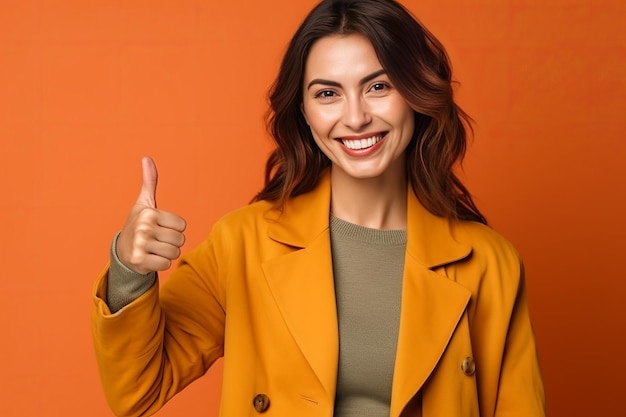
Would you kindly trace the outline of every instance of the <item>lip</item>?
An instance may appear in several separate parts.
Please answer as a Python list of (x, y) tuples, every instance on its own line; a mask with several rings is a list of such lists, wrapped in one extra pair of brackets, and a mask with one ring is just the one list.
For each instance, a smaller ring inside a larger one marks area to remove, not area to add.
[[(369, 133), (361, 135), (355, 136), (346, 136), (336, 139), (339, 144), (344, 152), (348, 155), (352, 157), (359, 158), (367, 157), (377, 152), (377, 150), (381, 148), (386, 139), (388, 132), (386, 131), (383, 131), (375, 133)], [(378, 142), (371, 146), (367, 148), (361, 149), (351, 149), (343, 144), (342, 140), (359, 140), (369, 138), (378, 135), (383, 136)]]

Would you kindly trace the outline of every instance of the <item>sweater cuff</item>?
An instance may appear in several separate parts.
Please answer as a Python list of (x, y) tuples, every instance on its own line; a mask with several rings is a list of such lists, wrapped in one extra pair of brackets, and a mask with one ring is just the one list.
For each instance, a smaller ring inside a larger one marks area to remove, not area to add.
[(119, 259), (116, 252), (116, 244), (120, 233), (118, 232), (113, 239), (110, 250), (110, 266), (107, 283), (107, 304), (112, 313), (115, 313), (138, 298), (150, 289), (156, 281), (156, 273), (140, 274), (125, 266)]

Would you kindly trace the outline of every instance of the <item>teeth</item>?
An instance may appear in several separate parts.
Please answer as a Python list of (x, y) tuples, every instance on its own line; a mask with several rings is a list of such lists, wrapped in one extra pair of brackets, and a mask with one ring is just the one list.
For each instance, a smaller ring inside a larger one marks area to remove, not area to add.
[(368, 148), (379, 142), (382, 138), (382, 135), (377, 135), (366, 139), (350, 140), (342, 139), (343, 144), (350, 149), (357, 150)]

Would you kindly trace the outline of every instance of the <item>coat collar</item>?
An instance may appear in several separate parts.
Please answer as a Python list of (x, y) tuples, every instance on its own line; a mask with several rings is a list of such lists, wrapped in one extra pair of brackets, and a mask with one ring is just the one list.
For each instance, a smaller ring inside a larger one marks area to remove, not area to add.
[[(267, 215), (273, 222), (269, 230), (270, 237), (279, 242), (294, 247), (305, 248), (329, 228), (329, 216), (331, 188), (330, 183), (330, 171), (328, 170), (321, 178), (317, 187), (312, 191), (288, 200), (282, 211), (273, 210)], [(430, 213), (419, 201), (410, 187), (407, 188), (407, 208), (407, 253), (427, 268), (433, 268), (465, 258), (472, 251), (470, 246), (456, 241), (453, 237), (450, 230), (450, 222), (446, 219)]]
[[(313, 191), (288, 200), (281, 212), (274, 210), (268, 212), (270, 238), (282, 244), (298, 249), (265, 262), (263, 266), (267, 282), (288, 328), (326, 392), (330, 405), (334, 401), (338, 355), (338, 333), (329, 228), (330, 176), (328, 171)], [(470, 299), (470, 291), (432, 269), (466, 258), (471, 252), (471, 246), (455, 241), (450, 224), (446, 219), (433, 215), (422, 206), (409, 187), (408, 191), (407, 245), (403, 278), (400, 325), (394, 375), (391, 409), (393, 416), (399, 416), (406, 405), (421, 388), (441, 358)]]
[(268, 234), (275, 241), (294, 247), (304, 248), (310, 245), (318, 236), (329, 228), (330, 193), (331, 189), (330, 182), (330, 171), (327, 171), (322, 177), (315, 189), (307, 193), (295, 197), (288, 200), (280, 211), (276, 209), (269, 211), (266, 216), (271, 222)]

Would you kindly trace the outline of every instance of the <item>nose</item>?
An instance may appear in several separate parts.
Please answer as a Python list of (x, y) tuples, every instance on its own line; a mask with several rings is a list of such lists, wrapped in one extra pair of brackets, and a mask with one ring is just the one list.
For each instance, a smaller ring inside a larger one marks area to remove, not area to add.
[(343, 124), (355, 131), (359, 131), (360, 130), (371, 122), (372, 118), (367, 105), (364, 101), (362, 97), (354, 97), (346, 100), (344, 107)]

